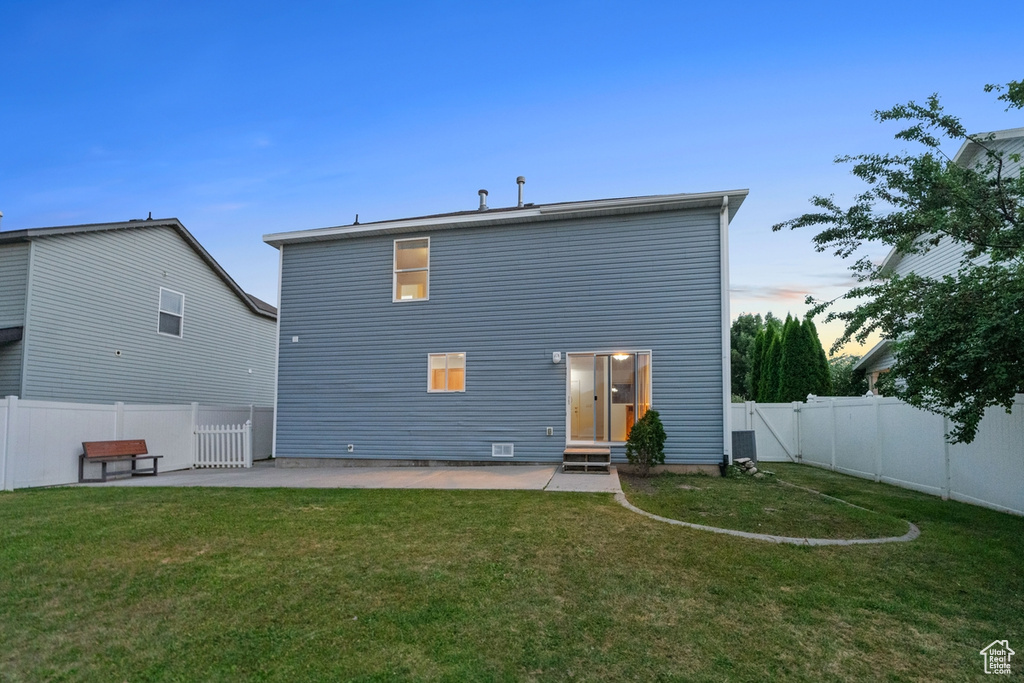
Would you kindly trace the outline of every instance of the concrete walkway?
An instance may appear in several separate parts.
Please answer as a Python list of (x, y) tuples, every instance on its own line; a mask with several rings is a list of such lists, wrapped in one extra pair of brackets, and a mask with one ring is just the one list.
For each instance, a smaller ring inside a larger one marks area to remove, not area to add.
[(134, 477), (80, 486), (121, 487), (209, 487), (286, 488), (426, 489), (507, 490), (535, 490), (618, 493), (622, 490), (614, 467), (610, 475), (561, 473), (556, 466), (362, 467), (274, 468), (271, 463), (257, 463), (252, 469), (202, 469), (165, 472), (155, 477)]
[[(712, 527), (665, 518), (642, 510), (630, 504), (623, 493), (616, 468), (612, 466), (610, 474), (564, 473), (556, 466), (370, 467), (274, 468), (272, 462), (262, 462), (249, 469), (208, 469), (172, 471), (153, 477), (137, 477), (77, 486), (116, 487), (214, 487), (400, 489), (496, 490), (541, 490), (561, 492), (613, 493), (618, 503), (630, 511), (660, 522), (755, 540), (789, 544), (820, 546), (905, 542), (917, 538), (920, 532), (916, 526), (908, 522), (909, 532), (901, 537), (865, 539), (821, 539), (784, 537)], [(853, 504), (834, 498), (847, 505)]]

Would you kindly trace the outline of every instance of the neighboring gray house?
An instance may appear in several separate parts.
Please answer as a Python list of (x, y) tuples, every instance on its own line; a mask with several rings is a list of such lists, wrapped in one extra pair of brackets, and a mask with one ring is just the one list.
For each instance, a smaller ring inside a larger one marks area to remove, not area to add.
[(651, 406), (660, 412), (667, 434), (667, 465), (719, 465), (731, 451), (727, 226), (747, 194), (747, 190), (588, 201), (491, 209), (267, 235), (263, 240), (279, 249), (282, 275), (275, 455), (280, 466), (358, 460), (389, 461), (560, 462), (567, 446), (610, 451), (614, 461), (624, 462), (624, 442), (630, 426)]
[[(937, 245), (922, 253), (903, 254), (893, 248), (883, 261), (879, 272), (884, 276), (896, 275), (903, 276), (913, 272), (922, 277), (937, 278), (957, 273), (965, 254), (963, 246), (944, 237)], [(1003, 177), (1018, 177), (1022, 170), (1022, 163), (1008, 158), (1013, 154), (1024, 154), (1024, 127), (980, 134), (976, 137), (983, 138), (991, 136), (991, 142), (985, 142), (994, 151), (1002, 153), (1004, 161)], [(893, 366), (892, 340), (883, 339), (864, 355), (852, 369), (866, 372), (870, 391), (878, 394), (876, 386), (879, 376)], [(968, 168), (987, 161), (984, 149), (975, 142), (966, 141), (959, 150), (952, 161)], [(976, 263), (985, 264), (988, 256), (981, 256)], [(922, 237), (920, 242), (924, 242), (929, 237)]]
[(81, 402), (273, 404), (276, 309), (244, 292), (176, 218), (0, 232), (0, 396), (14, 395), (23, 399)]

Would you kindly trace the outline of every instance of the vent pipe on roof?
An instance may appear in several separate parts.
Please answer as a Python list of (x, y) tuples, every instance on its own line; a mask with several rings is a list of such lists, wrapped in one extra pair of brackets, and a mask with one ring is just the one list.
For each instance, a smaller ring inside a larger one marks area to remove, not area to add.
[(486, 198), (489, 192), (485, 189), (480, 189), (478, 192), (480, 199), (480, 204), (478, 210), (483, 211), (488, 209), (486, 202)]
[(516, 180), (518, 187), (518, 208), (522, 208), (524, 206), (523, 201), (523, 187), (525, 183), (525, 176), (518, 176)]

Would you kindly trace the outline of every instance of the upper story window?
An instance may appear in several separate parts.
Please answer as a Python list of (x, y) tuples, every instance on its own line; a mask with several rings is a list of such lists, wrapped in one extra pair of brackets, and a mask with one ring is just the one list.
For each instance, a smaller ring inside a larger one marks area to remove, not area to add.
[(160, 289), (159, 312), (158, 332), (169, 336), (182, 337), (183, 323), (184, 295), (161, 287)]
[(394, 281), (393, 302), (424, 300), (428, 299), (429, 275), (429, 237), (425, 238), (405, 239), (394, 240)]

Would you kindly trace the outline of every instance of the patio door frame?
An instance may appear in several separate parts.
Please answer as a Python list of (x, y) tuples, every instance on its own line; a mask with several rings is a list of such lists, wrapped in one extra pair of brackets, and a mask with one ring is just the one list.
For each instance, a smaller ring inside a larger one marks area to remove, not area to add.
[[(638, 354), (646, 354), (648, 359), (648, 375), (651, 379), (647, 396), (649, 405), (653, 406), (653, 352), (649, 349), (624, 349), (589, 351), (572, 351), (566, 352), (565, 364), (566, 390), (565, 438), (567, 447), (578, 446), (609, 446), (622, 445), (626, 441), (572, 440), (572, 385), (571, 356), (609, 356), (609, 369), (612, 355), (618, 354), (633, 354), (635, 364)], [(610, 369), (606, 384), (608, 395), (605, 402), (610, 408), (611, 402), (611, 374)], [(610, 431), (610, 409), (604, 419)], [(640, 379), (639, 374), (634, 371), (634, 382), (639, 385)], [(639, 387), (635, 388), (635, 396), (639, 396)]]

